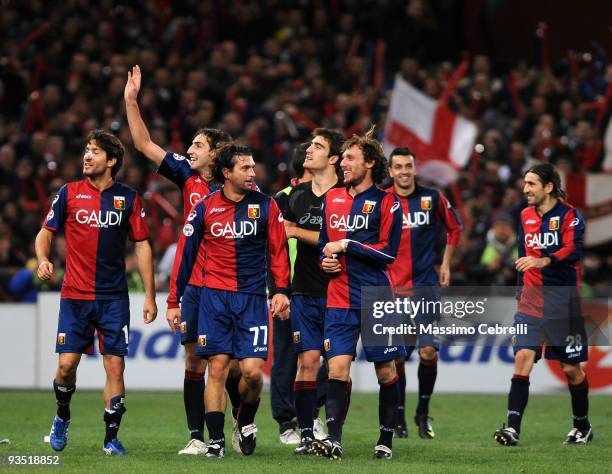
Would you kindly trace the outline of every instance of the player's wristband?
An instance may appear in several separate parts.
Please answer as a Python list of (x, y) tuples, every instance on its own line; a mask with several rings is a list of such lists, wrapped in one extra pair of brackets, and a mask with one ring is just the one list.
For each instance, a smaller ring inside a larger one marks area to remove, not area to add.
[(348, 246), (349, 243), (348, 240), (342, 239), (344, 240), (340, 240), (340, 242), (343, 254), (344, 253), (346, 253)]

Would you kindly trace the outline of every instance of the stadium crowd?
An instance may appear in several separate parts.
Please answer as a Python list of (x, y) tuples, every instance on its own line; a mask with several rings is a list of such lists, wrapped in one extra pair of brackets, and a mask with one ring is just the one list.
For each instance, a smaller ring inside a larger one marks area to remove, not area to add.
[[(257, 164), (257, 183), (264, 192), (273, 193), (285, 187), (291, 177), (290, 157), (296, 144), (306, 141), (316, 126), (341, 129), (348, 136), (365, 131), (371, 123), (375, 123), (381, 140), (393, 78), (398, 73), (430, 97), (439, 98), (460, 59), (456, 46), (441, 51), (440, 44), (453, 44), (452, 5), (435, 9), (423, 0), (376, 2), (304, 2), (210, 1), (169, 2), (161, 0), (126, 2), (67, 0), (49, 9), (43, 1), (3, 2), (0, 21), (0, 301), (34, 301), (38, 289), (60, 289), (61, 275), (43, 285), (32, 275), (35, 270), (33, 239), (59, 186), (81, 176), (82, 141), (89, 131), (100, 126), (115, 133), (127, 147), (125, 163), (118, 178), (144, 195), (153, 230), (156, 260), (170, 262), (156, 267), (159, 288), (164, 290), (182, 213), (180, 191), (159, 175), (149, 162), (134, 150), (125, 115), (123, 91), (129, 67), (138, 63), (144, 74), (139, 106), (155, 142), (169, 149), (184, 152), (197, 128), (213, 127), (225, 130), (240, 143), (251, 145)], [(452, 108), (478, 124), (478, 149), (448, 194), (464, 219), (464, 230), (451, 267), (452, 284), (514, 284), (517, 217), (524, 203), (519, 185), (524, 168), (536, 161), (550, 161), (563, 171), (598, 171), (602, 155), (601, 122), (592, 104), (604, 95), (612, 77), (612, 67), (601, 52), (596, 52), (543, 68), (525, 61), (510, 67), (497, 65), (494, 58), (477, 54), (451, 96)], [(612, 285), (612, 254), (609, 247), (584, 254), (584, 283), (591, 285)], [(65, 258), (65, 239), (54, 240), (53, 254), (58, 270)], [(132, 258), (127, 261), (131, 289), (141, 289)]]

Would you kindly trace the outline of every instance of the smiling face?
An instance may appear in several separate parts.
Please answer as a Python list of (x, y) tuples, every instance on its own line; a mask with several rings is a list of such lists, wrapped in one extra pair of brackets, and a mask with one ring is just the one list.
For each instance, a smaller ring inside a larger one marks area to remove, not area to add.
[(540, 178), (537, 174), (531, 172), (527, 172), (524, 178), (523, 192), (526, 199), (527, 199), (528, 205), (540, 206), (545, 200), (549, 198), (553, 188), (553, 184), (551, 183), (543, 184)]
[(223, 173), (225, 180), (225, 185), (230, 185), (235, 192), (243, 194), (252, 189), (254, 179), (256, 175), (255, 170), (255, 163), (252, 156), (248, 155), (238, 155), (233, 158), (234, 165), (231, 170), (226, 168), (223, 169)]
[(189, 156), (191, 168), (201, 174), (207, 170), (210, 164), (211, 154), (211, 148), (208, 140), (205, 134), (199, 134), (194, 137), (191, 145), (187, 151), (187, 155)]
[(95, 140), (92, 140), (86, 145), (83, 157), (83, 173), (87, 178), (95, 179), (104, 176), (107, 172), (109, 179), (111, 176), (111, 170), (116, 161), (115, 158), (108, 159), (107, 152), (98, 146)]
[(345, 186), (350, 187), (354, 187), (360, 184), (367, 178), (368, 174), (371, 175), (371, 170), (374, 166), (374, 162), (366, 162), (364, 156), (363, 152), (358, 145), (352, 145), (343, 152), (343, 157), (340, 166), (343, 172), (344, 182)]
[(416, 167), (413, 155), (394, 155), (391, 159), (391, 163), (389, 170), (390, 175), (396, 188), (406, 190), (411, 190), (414, 186), (415, 183)]

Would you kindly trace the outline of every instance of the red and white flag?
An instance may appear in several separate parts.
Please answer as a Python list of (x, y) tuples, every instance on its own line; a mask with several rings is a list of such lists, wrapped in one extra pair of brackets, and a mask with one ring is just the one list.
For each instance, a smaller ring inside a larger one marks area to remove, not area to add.
[(456, 178), (457, 170), (465, 166), (471, 157), (478, 128), (470, 121), (453, 113), (448, 107), (445, 101), (437, 101), (427, 96), (411, 85), (398, 75), (393, 89), (384, 136), (383, 144), (387, 155), (396, 147), (409, 147), (416, 155), (420, 176), (445, 186)]
[(567, 191), (569, 203), (579, 208), (583, 214), (586, 222), (584, 241), (585, 246), (600, 245), (612, 240), (612, 173), (592, 173), (588, 174), (563, 176), (563, 187)]

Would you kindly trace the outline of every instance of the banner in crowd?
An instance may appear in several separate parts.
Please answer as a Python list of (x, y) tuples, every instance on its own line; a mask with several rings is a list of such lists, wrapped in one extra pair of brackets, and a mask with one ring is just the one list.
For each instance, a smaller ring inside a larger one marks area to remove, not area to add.
[(612, 172), (610, 173), (595, 173), (563, 176), (563, 186), (568, 194), (568, 199), (571, 204), (582, 210), (586, 223), (584, 242), (586, 246), (600, 245), (612, 240)]
[(419, 175), (445, 186), (455, 179), (457, 170), (466, 165), (471, 156), (477, 134), (477, 127), (470, 121), (453, 113), (445, 103), (434, 100), (411, 85), (398, 75), (396, 77), (387, 119), (383, 143), (387, 156), (395, 147), (408, 147), (416, 154), (419, 165)]
[[(40, 293), (38, 305), (0, 305), (0, 323), (3, 329), (0, 336), (0, 356), (4, 362), (1, 369), (0, 388), (33, 388), (50, 390), (57, 365), (57, 356), (54, 351), (57, 337), (57, 319), (59, 307), (59, 293)], [(142, 320), (143, 294), (131, 296), (131, 327), (125, 377), (127, 389), (168, 390), (181, 390), (183, 385), (184, 367), (184, 353), (178, 336), (172, 334), (165, 321), (165, 294), (158, 295), (157, 301), (160, 313), (156, 321), (146, 326)], [(513, 368), (512, 349), (508, 338), (507, 344), (496, 346), (454, 346), (441, 348), (439, 355), (439, 374), (435, 391), (450, 393), (507, 393)], [(590, 360), (584, 365), (589, 377), (590, 387), (594, 393), (612, 393), (612, 352), (609, 347), (593, 347), (590, 352)], [(531, 382), (532, 393), (566, 393), (566, 378), (560, 370), (558, 363), (542, 361), (535, 367)], [(79, 388), (102, 389), (104, 385), (104, 372), (100, 355), (83, 356), (78, 373)], [(373, 365), (364, 360), (360, 350), (352, 369), (353, 387), (358, 392), (377, 392), (378, 388)], [(417, 384), (416, 374), (418, 363), (414, 355), (406, 367), (409, 391), (415, 391)], [(269, 385), (270, 361), (265, 366), (266, 381)]]

